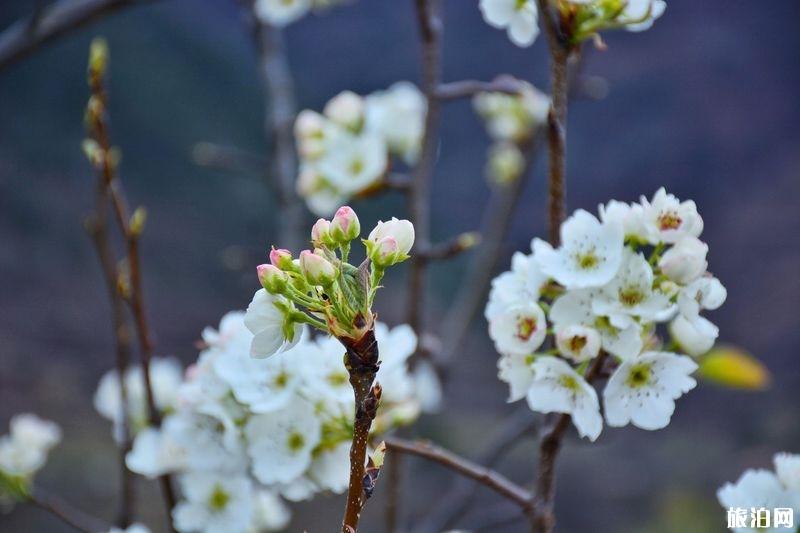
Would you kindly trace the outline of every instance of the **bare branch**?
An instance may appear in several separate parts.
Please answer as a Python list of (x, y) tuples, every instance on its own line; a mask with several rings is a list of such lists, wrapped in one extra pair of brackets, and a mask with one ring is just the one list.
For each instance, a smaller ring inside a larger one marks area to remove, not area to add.
[(148, 3), (154, 0), (60, 0), (45, 8), (38, 7), (30, 18), (16, 22), (0, 34), (0, 70), (25, 57), (41, 46), (69, 32), (124, 8)]
[(465, 232), (454, 237), (447, 241), (430, 246), (426, 249), (416, 251), (425, 261), (441, 261), (453, 258), (479, 245), (481, 241), (481, 235), (477, 232)]
[(107, 531), (112, 527), (100, 519), (90, 515), (40, 488), (34, 487), (29, 495), (28, 503), (50, 513), (77, 530), (86, 533), (96, 533), (100, 531)]
[(466, 477), (471, 478), (517, 505), (526, 513), (531, 507), (531, 495), (525, 490), (497, 472), (488, 468), (472, 462), (438, 446), (422, 441), (410, 441), (393, 437), (385, 439), (387, 451), (391, 451), (419, 456), (437, 463)]
[(499, 92), (509, 94), (517, 94), (522, 87), (521, 82), (512, 76), (502, 75), (491, 81), (465, 80), (440, 84), (436, 91), (437, 98), (446, 101), (468, 98), (482, 92)]

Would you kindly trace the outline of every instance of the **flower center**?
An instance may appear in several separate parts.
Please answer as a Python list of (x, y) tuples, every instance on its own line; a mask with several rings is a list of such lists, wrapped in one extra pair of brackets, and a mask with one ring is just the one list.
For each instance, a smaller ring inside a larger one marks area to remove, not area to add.
[(356, 158), (351, 161), (350, 165), (349, 170), (351, 174), (356, 175), (360, 174), (363, 170), (365, 165), (361, 158)]
[(575, 255), (575, 260), (580, 269), (585, 270), (590, 270), (598, 266), (600, 259), (593, 248), (585, 253), (580, 253)]
[(527, 3), (528, 3), (528, 0), (516, 0), (515, 9), (515, 10), (519, 11), (525, 8)]
[(629, 307), (636, 305), (640, 303), (644, 300), (644, 295), (642, 291), (637, 287), (629, 287), (620, 289), (619, 294), (619, 299), (622, 304)]
[(273, 381), (273, 385), (278, 388), (284, 388), (287, 384), (289, 380), (289, 375), (285, 372), (281, 372), (276, 375)]
[(223, 511), (230, 499), (230, 496), (218, 483), (209, 497), (208, 502), (208, 506), (213, 512), (218, 512)]
[(303, 447), (305, 443), (305, 438), (301, 433), (297, 432), (292, 432), (287, 439), (287, 446), (290, 451), (294, 453), (300, 451)]
[(580, 385), (573, 375), (564, 374), (559, 377), (559, 384), (563, 387), (569, 390), (573, 391), (577, 391), (580, 389)]
[(517, 336), (520, 340), (524, 341), (528, 341), (531, 337), (537, 330), (537, 320), (532, 317), (520, 317), (517, 323)]
[(632, 367), (626, 380), (627, 385), (632, 388), (637, 388), (642, 387), (648, 384), (652, 374), (650, 366), (646, 364), (640, 364)]
[(586, 345), (588, 341), (586, 336), (576, 335), (569, 340), (568, 346), (572, 352), (577, 353), (581, 351)]
[(663, 231), (668, 230), (674, 230), (679, 228), (683, 220), (678, 216), (678, 214), (672, 211), (668, 211), (660, 215), (658, 219), (659, 228)]

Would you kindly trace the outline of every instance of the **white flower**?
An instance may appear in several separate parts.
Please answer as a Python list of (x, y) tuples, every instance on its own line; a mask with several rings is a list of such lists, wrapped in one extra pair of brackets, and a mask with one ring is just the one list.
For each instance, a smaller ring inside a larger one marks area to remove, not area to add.
[(643, 31), (648, 29), (653, 26), (654, 21), (662, 15), (666, 8), (666, 2), (663, 0), (627, 0), (620, 20), (628, 31)]
[(532, 354), (543, 342), (547, 333), (547, 325), (544, 313), (540, 306), (533, 301), (512, 306), (503, 310), (489, 320), (489, 334), (495, 344), (496, 350), (502, 354), (514, 353), (519, 354)]
[(386, 145), (382, 138), (376, 135), (367, 134), (357, 136), (351, 135), (343, 135), (333, 139), (330, 145), (317, 164), (317, 169), (334, 187), (348, 195), (362, 191), (380, 180), (386, 171), (388, 163)]
[[(717, 491), (717, 499), (724, 508), (742, 508), (747, 510), (765, 508), (771, 510), (778, 508), (791, 508), (795, 517), (800, 513), (800, 493), (786, 489), (774, 473), (764, 470), (746, 470), (735, 484), (727, 483)], [(762, 532), (766, 533), (784, 531), (786, 528), (755, 528), (745, 527), (732, 529), (737, 533)], [(749, 519), (746, 525), (750, 525)]]
[(790, 454), (785, 452), (776, 454), (773, 459), (776, 474), (781, 482), (787, 489), (795, 491), (800, 491), (800, 455), (796, 454)]
[(278, 483), (288, 483), (304, 473), (311, 463), (311, 452), (321, 439), (321, 425), (313, 405), (299, 398), (282, 410), (267, 414), (253, 416), (244, 429), (249, 444), (248, 452), (252, 462), (253, 473), (258, 480), (267, 485)]
[(592, 302), (592, 309), (596, 315), (609, 317), (611, 324), (618, 328), (626, 328), (638, 318), (646, 322), (653, 321), (671, 309), (672, 305), (667, 296), (658, 291), (653, 291), (653, 271), (644, 256), (625, 248), (622, 264), (616, 276), (606, 285), (599, 290)]
[(248, 406), (250, 410), (256, 413), (264, 413), (284, 408), (293, 398), (301, 379), (297, 372), (294, 357), (304, 355), (299, 353), (304, 345), (300, 344), (290, 350), (266, 359), (253, 359), (244, 354), (226, 353), (215, 359), (213, 364), (216, 372), (229, 386), (238, 401)]
[(601, 338), (599, 333), (595, 329), (577, 324), (573, 324), (561, 328), (557, 328), (555, 337), (556, 345), (561, 355), (571, 359), (576, 362), (581, 362), (592, 359), (598, 355), (601, 345)]
[(390, 237), (394, 238), (397, 243), (399, 253), (404, 254), (408, 254), (412, 247), (415, 239), (414, 225), (407, 220), (400, 220), (393, 217), (388, 221), (379, 221), (369, 234), (368, 241), (378, 242), (385, 238)]
[(624, 238), (623, 227), (616, 221), (600, 222), (591, 214), (583, 210), (578, 210), (561, 225), (561, 246), (555, 251), (547, 242), (535, 238), (533, 245), (534, 258), (542, 272), (550, 276), (568, 289), (592, 287), (598, 287), (606, 284), (615, 276), (619, 269), (623, 258)]
[(514, 402), (526, 397), (534, 378), (534, 373), (532, 365), (534, 359), (534, 355), (514, 354), (507, 354), (498, 359), (498, 378), (502, 381), (507, 382), (510, 388), (508, 402)]
[(291, 512), (287, 505), (283, 502), (278, 495), (271, 491), (261, 489), (253, 490), (252, 501), (252, 520), (250, 529), (248, 531), (258, 532), (269, 531), (279, 531), (285, 529), (289, 524), (291, 517)]
[(408, 359), (415, 352), (417, 345), (417, 336), (411, 327), (406, 324), (396, 326), (390, 330), (386, 324), (378, 322), (375, 326), (375, 336), (378, 343), (381, 364), (375, 379), (383, 386), (382, 401), (399, 403), (414, 400), (415, 393), (414, 388), (415, 384), (408, 370)]
[(673, 338), (683, 351), (693, 356), (699, 356), (709, 351), (713, 346), (718, 336), (719, 332), (718, 327), (708, 320), (703, 317), (699, 316), (689, 319), (682, 315), (678, 315), (669, 325), (669, 331)]
[(252, 339), (252, 335), (245, 325), (244, 321), (245, 313), (242, 311), (232, 311), (225, 314), (220, 321), (218, 330), (208, 327), (204, 328), (201, 335), (203, 341), (209, 348), (231, 353), (248, 354)]
[(648, 241), (652, 244), (665, 243), (672, 244), (677, 242), (686, 236), (700, 237), (703, 227), (703, 221), (697, 211), (695, 202), (690, 200), (681, 202), (673, 195), (667, 193), (662, 186), (655, 194), (651, 202), (644, 197), (640, 198), (643, 210), (643, 223)]
[(343, 91), (328, 101), (323, 111), (324, 115), (332, 121), (345, 128), (356, 131), (361, 127), (364, 119), (364, 111), (365, 103), (362, 97), (350, 91)]
[(308, 164), (301, 164), (296, 185), (298, 194), (304, 198), (309, 209), (315, 214), (319, 216), (328, 216), (334, 213), (337, 208), (348, 199), (348, 195), (343, 192), (333, 185), (330, 181), (326, 179), (316, 167)]
[(294, 124), (294, 132), (298, 153), (304, 161), (316, 161), (327, 152), (337, 139), (344, 137), (350, 137), (351, 133), (343, 127), (315, 111), (306, 109), (299, 113)]
[(246, 476), (222, 476), (217, 474), (192, 472), (181, 476), (181, 487), (186, 500), (181, 502), (173, 509), (172, 514), (175, 528), (180, 532), (225, 533), (246, 531), (250, 524), (252, 511), (251, 482)]
[(615, 327), (607, 317), (595, 315), (592, 302), (595, 298), (596, 291), (591, 289), (580, 289), (566, 292), (553, 303), (549, 317), (557, 329), (571, 325), (582, 325), (594, 328), (600, 334), (602, 348), (612, 354), (624, 359), (636, 357), (641, 352), (643, 345), (641, 326), (636, 322), (631, 322), (625, 328)]
[(516, 46), (524, 47), (531, 46), (538, 34), (538, 12), (536, 7), (535, 0), (480, 0), (480, 9), (487, 24), (499, 29), (507, 29), (508, 36)]
[(390, 151), (403, 159), (406, 164), (414, 164), (418, 159), (427, 108), (426, 99), (415, 85), (409, 82), (397, 82), (384, 91), (376, 91), (366, 97), (365, 116), (365, 130), (380, 135), (386, 142)]
[(274, 26), (283, 27), (303, 17), (311, 9), (311, 0), (256, 0), (255, 7), (255, 14), (262, 20)]
[(62, 434), (59, 426), (53, 422), (44, 420), (34, 414), (26, 413), (15, 415), (11, 420), (9, 425), (11, 438), (20, 445), (26, 448), (30, 448), (39, 449), (45, 452), (49, 452), (52, 448), (60, 442)]
[(145, 428), (136, 435), (131, 449), (126, 456), (126, 465), (131, 471), (152, 479), (178, 468), (182, 461), (182, 451), (177, 447), (170, 447), (164, 439), (160, 430), (153, 428)]
[(151, 530), (146, 526), (142, 524), (138, 523), (134, 523), (124, 529), (122, 529), (115, 527), (111, 528), (107, 533), (151, 533)]
[(426, 359), (417, 360), (412, 370), (412, 377), (414, 384), (416, 399), (419, 404), (421, 411), (427, 413), (436, 413), (441, 409), (443, 396), (442, 385), (436, 370), (431, 362)]
[(577, 373), (563, 360), (549, 356), (537, 358), (533, 364), (534, 378), (527, 395), (527, 401), (532, 410), (544, 413), (556, 412), (570, 414), (579, 434), (588, 438), (594, 442), (602, 431), (602, 418), (599, 411), (599, 404), (596, 391)]
[(520, 142), (529, 137), (536, 128), (546, 123), (550, 106), (550, 101), (549, 97), (529, 83), (521, 80), (516, 80), (520, 87), (519, 93), (509, 94), (498, 92), (483, 92), (476, 94), (473, 100), (473, 106), (476, 112), (483, 118), (488, 133), (495, 141), (512, 141), (512, 145)]
[(247, 309), (244, 321), (246, 326), (254, 335), (251, 346), (250, 355), (257, 358), (264, 358), (289, 349), (300, 340), (302, 329), (302, 324), (293, 324), (293, 339), (286, 339), (284, 335), (284, 327), (285, 318), (284, 313), (275, 305), (282, 297), (269, 294), (265, 289), (260, 289), (255, 294)]
[(697, 365), (688, 357), (666, 352), (645, 352), (638, 358), (624, 361), (610, 378), (603, 393), (606, 419), (610, 426), (623, 426), (629, 423), (646, 430), (656, 430), (667, 426), (674, 411), (676, 399), (696, 386), (696, 381), (689, 376), (697, 369)]
[(317, 486), (322, 490), (328, 490), (334, 493), (340, 494), (347, 489), (349, 480), (349, 454), (351, 443), (347, 440), (340, 443), (330, 450), (325, 451), (315, 458), (309, 471), (309, 474)]
[(622, 225), (624, 231), (625, 237), (646, 240), (646, 234), (643, 223), (643, 209), (641, 205), (637, 204), (629, 204), (615, 200), (611, 200), (606, 205), (600, 204), (598, 208), (600, 219), (603, 223), (617, 223)]
[(690, 320), (696, 318), (702, 309), (713, 310), (718, 308), (723, 304), (727, 297), (727, 292), (725, 288), (717, 278), (707, 276), (703, 276), (680, 290), (677, 301), (680, 314)]
[(4, 473), (13, 476), (30, 476), (43, 467), (47, 458), (47, 454), (41, 449), (22, 446), (21, 444), (13, 440), (9, 435), (0, 437), (0, 473)]
[(506, 185), (512, 183), (520, 176), (524, 169), (525, 163), (525, 157), (520, 149), (518, 144), (512, 142), (500, 141), (492, 144), (488, 151), (486, 170), (487, 177), (494, 183), (501, 185)]
[(541, 288), (546, 284), (548, 277), (542, 273), (531, 255), (526, 255), (517, 251), (512, 257), (511, 270), (503, 273), (492, 280), (490, 294), (484, 314), (487, 320), (513, 306), (533, 302), (539, 300)]
[(659, 262), (659, 268), (669, 279), (679, 284), (684, 285), (696, 280), (705, 272), (708, 265), (706, 258), (709, 246), (693, 236), (686, 236), (664, 253)]

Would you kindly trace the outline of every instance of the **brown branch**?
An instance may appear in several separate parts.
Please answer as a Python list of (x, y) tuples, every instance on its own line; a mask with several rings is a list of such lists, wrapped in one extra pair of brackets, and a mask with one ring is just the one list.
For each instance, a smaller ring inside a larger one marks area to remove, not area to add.
[(255, 0), (242, 0), (246, 10), (258, 56), (258, 66), (265, 91), (265, 106), (264, 127), (270, 143), (271, 165), (268, 174), (268, 182), (276, 192), (280, 209), (278, 220), (281, 246), (291, 249), (299, 249), (304, 241), (304, 206), (295, 191), (295, 182), (298, 167), (293, 136), (293, 126), (297, 110), (294, 92), (294, 82), (288, 62), (284, 39), (280, 29), (261, 21), (255, 14)]
[(441, 261), (453, 258), (471, 249), (480, 244), (481, 240), (481, 235), (477, 232), (465, 232), (454, 237), (447, 241), (429, 246), (427, 249), (422, 249), (415, 252), (425, 261)]
[[(565, 433), (569, 426), (571, 419), (569, 414), (560, 414), (551, 428), (543, 437), (540, 444), (539, 464), (535, 494), (532, 500), (535, 512), (532, 516), (532, 523), (535, 532), (544, 533), (552, 533), (555, 523), (554, 507), (555, 485), (555, 465)], [(600, 376), (607, 356), (606, 352), (601, 352), (585, 374), (585, 379), (590, 384)]]
[(509, 94), (518, 94), (523, 85), (515, 77), (504, 75), (496, 78), (490, 82), (475, 80), (464, 80), (440, 84), (436, 90), (436, 97), (444, 101), (448, 101), (471, 97), (479, 93), (486, 92), (497, 92)]
[(385, 439), (387, 451), (410, 454), (425, 458), (441, 465), (461, 475), (476, 481), (514, 503), (524, 512), (528, 512), (532, 503), (531, 495), (524, 489), (492, 469), (474, 463), (436, 445), (422, 441), (410, 441), (393, 437)]
[[(417, 250), (427, 250), (430, 244), (430, 188), (439, 140), (438, 134), (441, 110), (441, 102), (437, 95), (437, 90), (441, 82), (441, 40), (442, 26), (440, 10), (440, 0), (415, 0), (418, 25), (420, 32), (422, 51), (423, 82), (422, 87), (427, 103), (427, 108), (420, 157), (413, 171), (413, 182), (408, 194), (410, 217), (415, 229)], [(407, 322), (420, 337), (423, 333), (426, 260), (422, 255), (414, 253), (411, 258), (410, 265), (407, 311)]]
[(30, 18), (17, 21), (0, 34), (0, 70), (25, 57), (41, 46), (91, 22), (127, 7), (144, 4), (153, 0), (60, 0), (46, 8), (36, 9)]
[(107, 531), (112, 527), (98, 518), (90, 515), (57, 497), (46, 492), (42, 489), (35, 487), (28, 496), (27, 502), (32, 505), (48, 512), (75, 529), (87, 533), (96, 533), (100, 531)]
[[(93, 43), (92, 59), (90, 59), (89, 82), (91, 96), (87, 109), (86, 117), (89, 133), (95, 144), (94, 153), (90, 155), (98, 171), (99, 185), (103, 190), (111, 205), (116, 223), (125, 243), (129, 285), (125, 299), (133, 316), (140, 352), (140, 360), (144, 381), (148, 411), (149, 423), (155, 427), (160, 426), (161, 416), (155, 403), (150, 373), (150, 364), (153, 354), (153, 341), (145, 311), (139, 251), (139, 240), (144, 224), (142, 211), (138, 221), (130, 219), (128, 206), (117, 170), (117, 157), (110, 140), (104, 81), (104, 75), (106, 58), (96, 58), (95, 53), (105, 56), (105, 43)], [(159, 478), (168, 514), (168, 527), (172, 530), (172, 523), (169, 515), (176, 502), (171, 482), (170, 476), (165, 474)], [(138, 218), (135, 212), (133, 219)]]
[(355, 408), (354, 427), (350, 455), (350, 468), (346, 507), (342, 524), (342, 533), (357, 533), (361, 512), (368, 496), (364, 490), (366, 452), (369, 440), (369, 432), (376, 414), (381, 394), (380, 385), (374, 382), (379, 366), (379, 355), (377, 342), (375, 338), (374, 329), (369, 329), (360, 340), (340, 339), (346, 350), (345, 363), (349, 376), (349, 380), (354, 392)]

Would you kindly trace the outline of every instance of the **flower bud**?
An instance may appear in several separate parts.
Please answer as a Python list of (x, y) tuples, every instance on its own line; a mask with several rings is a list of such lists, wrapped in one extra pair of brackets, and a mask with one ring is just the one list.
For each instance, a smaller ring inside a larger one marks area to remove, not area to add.
[(299, 262), (301, 270), (307, 281), (313, 285), (320, 285), (325, 286), (330, 284), (337, 276), (337, 271), (335, 266), (322, 255), (308, 250), (301, 251)]
[(688, 354), (694, 356), (699, 356), (709, 351), (713, 346), (718, 335), (719, 330), (713, 323), (702, 317), (698, 316), (690, 320), (680, 314), (669, 324), (669, 329), (670, 333), (679, 346), (683, 350)]
[(326, 105), (323, 112), (328, 118), (346, 128), (353, 130), (359, 130), (363, 124), (364, 112), (364, 101), (362, 97), (350, 91), (343, 91), (330, 100)]
[(706, 270), (708, 264), (706, 260), (708, 249), (707, 245), (695, 237), (685, 236), (664, 254), (659, 262), (659, 266), (664, 274), (671, 280), (679, 284), (685, 285), (700, 277)]
[(368, 255), (373, 262), (380, 266), (389, 266), (406, 260), (414, 242), (414, 228), (412, 223), (407, 220), (399, 220), (393, 217), (389, 222), (380, 221), (370, 233), (367, 241)]
[(305, 140), (323, 135), (325, 121), (324, 117), (315, 111), (307, 110), (303, 110), (298, 115), (295, 121), (294, 128), (294, 134), (298, 139)]
[(289, 271), (294, 269), (294, 265), (291, 254), (288, 250), (272, 248), (269, 255), (271, 264), (281, 270)]
[(311, 241), (316, 246), (322, 246), (330, 244), (332, 240), (330, 232), (331, 230), (331, 223), (321, 217), (313, 226), (311, 232)]
[(577, 362), (581, 362), (592, 359), (598, 355), (601, 345), (601, 339), (599, 334), (595, 329), (579, 325), (570, 325), (557, 330), (555, 338), (557, 348), (562, 355), (571, 359)]
[(287, 280), (287, 276), (282, 270), (271, 264), (262, 264), (257, 267), (257, 272), (259, 281), (266, 290), (272, 294), (281, 294), (286, 286)]
[(338, 243), (345, 243), (357, 238), (360, 234), (361, 229), (359, 220), (354, 210), (347, 206), (342, 206), (337, 211), (331, 223), (330, 230), (331, 237)]

